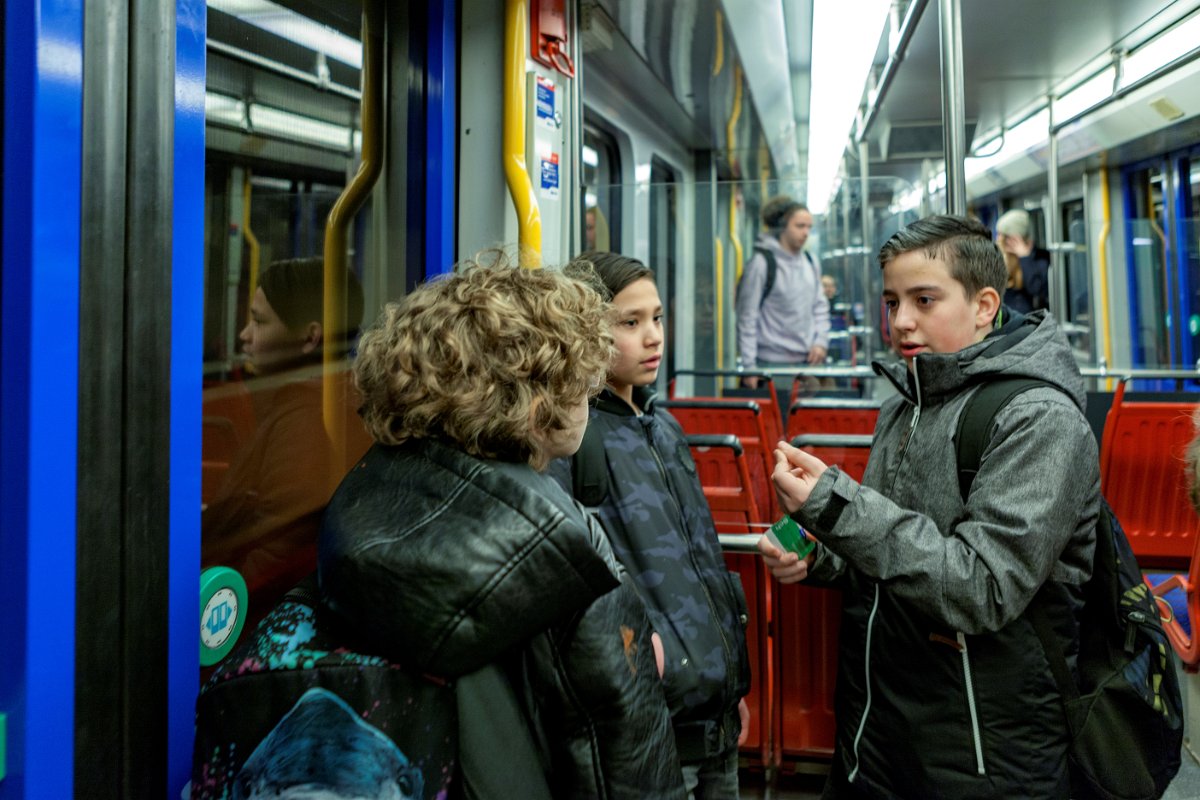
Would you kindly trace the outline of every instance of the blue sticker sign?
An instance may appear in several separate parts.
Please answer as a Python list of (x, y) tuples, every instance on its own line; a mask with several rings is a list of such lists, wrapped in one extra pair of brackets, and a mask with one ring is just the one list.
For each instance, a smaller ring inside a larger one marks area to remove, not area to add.
[(549, 128), (557, 128), (557, 122), (555, 116), (556, 87), (552, 80), (538, 75), (536, 79), (535, 122)]
[(559, 194), (559, 154), (551, 153), (548, 158), (540, 158), (540, 182), (542, 193), (551, 198), (557, 198)]

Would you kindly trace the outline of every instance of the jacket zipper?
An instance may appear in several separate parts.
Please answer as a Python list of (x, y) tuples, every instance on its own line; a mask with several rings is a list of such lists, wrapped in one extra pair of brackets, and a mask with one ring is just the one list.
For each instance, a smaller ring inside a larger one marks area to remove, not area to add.
[(860, 764), (858, 751), (859, 743), (864, 733), (867, 719), (872, 700), (871, 681), (871, 664), (870, 660), (873, 625), (878, 606), (879, 596), (879, 586), (875, 583), (873, 605), (868, 619), (866, 635), (866, 643), (864, 657), (864, 671), (866, 691), (866, 700), (858, 728), (853, 743), (852, 749), (854, 760), (854, 766), (847, 779), (849, 783), (853, 782), (859, 770)]
[[(878, 607), (879, 595), (879, 587), (877, 582), (874, 586), (874, 594), (872, 607), (867, 623), (865, 652), (864, 675), (866, 690), (866, 701), (852, 747), (854, 766), (846, 779), (852, 783), (858, 772), (860, 765), (858, 751), (859, 743), (863, 735), (872, 700), (870, 655), (873, 631), (873, 624)], [(919, 376), (914, 368), (913, 374), (916, 387), (917, 401), (914, 406), (912, 419), (900, 453), (899, 462), (901, 463), (917, 427), (921, 410), (921, 398)], [(900, 472), (898, 463), (889, 488), (893, 489)], [(974, 719), (974, 709), (972, 704), (972, 714)], [(979, 766), (982, 770), (982, 760)], [(976, 740), (978, 750), (978, 736)]]
[[(707, 584), (702, 578), (702, 571), (697, 562), (686, 520), (664, 464), (655, 444), (649, 425), (642, 424), (649, 448), (678, 515), (680, 526), (691, 563), (696, 572), (700, 586), (703, 591), (713, 619), (720, 620)], [(722, 625), (717, 625), (717, 631), (720, 637), (728, 668), (726, 672), (726, 695), (731, 694), (733, 689), (732, 683), (734, 670), (736, 669), (731, 650)], [(722, 721), (721, 740), (720, 745), (724, 745), (724, 729)]]
[(986, 775), (984, 762), (980, 729), (974, 691), (967, 644), (964, 634), (960, 631), (955, 633), (959, 644), (963, 668), (965, 690), (968, 702), (976, 761), (976, 769), (978, 775)]

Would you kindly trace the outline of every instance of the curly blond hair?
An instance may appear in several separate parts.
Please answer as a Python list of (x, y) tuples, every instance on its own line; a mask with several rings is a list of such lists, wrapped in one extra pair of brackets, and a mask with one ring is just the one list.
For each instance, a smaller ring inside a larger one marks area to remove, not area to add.
[(362, 415), (367, 429), (378, 442), (391, 445), (424, 438), (444, 440), (473, 456), (526, 462), (538, 470), (548, 463), (547, 438), (568, 428), (571, 408), (599, 389), (614, 351), (609, 310), (585, 273), (516, 269), (500, 258), (493, 263), (470, 262), (459, 267), (453, 275), (421, 286), (398, 303), (388, 304), (377, 323), (362, 337), (354, 367), (355, 381), (363, 397)]

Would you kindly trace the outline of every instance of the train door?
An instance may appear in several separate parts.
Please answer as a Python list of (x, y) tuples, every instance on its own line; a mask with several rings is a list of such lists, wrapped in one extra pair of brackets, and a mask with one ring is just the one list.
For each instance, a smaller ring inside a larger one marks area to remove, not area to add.
[(1069, 336), (1073, 346), (1087, 355), (1089, 362), (1094, 363), (1095, 355), (1093, 343), (1090, 305), (1088, 243), (1085, 207), (1083, 197), (1061, 204), (1063, 240), (1071, 247), (1064, 252), (1063, 264), (1066, 274), (1067, 319)]
[(649, 227), (650, 245), (648, 266), (654, 269), (666, 316), (667, 341), (666, 354), (666, 369), (659, 372), (661, 384), (676, 372), (676, 349), (674, 343), (683, 332), (678, 329), (676, 295), (678, 189), (676, 175), (672, 168), (656, 157), (651, 160), (650, 211)]
[(622, 176), (619, 150), (616, 138), (612, 133), (589, 122), (584, 127), (582, 160), (585, 222), (584, 229), (584, 250), (621, 251)]
[(1195, 150), (1177, 153), (1132, 165), (1123, 170), (1123, 186), (1126, 211), (1125, 238), (1134, 365), (1150, 367), (1192, 366), (1200, 352), (1200, 307), (1196, 294), (1200, 287), (1194, 238), (1196, 209), (1193, 161)]

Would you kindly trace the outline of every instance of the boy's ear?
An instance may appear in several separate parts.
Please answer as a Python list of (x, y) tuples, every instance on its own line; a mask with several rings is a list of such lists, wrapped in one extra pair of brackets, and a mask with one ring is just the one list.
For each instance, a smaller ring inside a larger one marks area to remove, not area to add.
[(307, 354), (314, 352), (321, 344), (323, 337), (323, 328), (321, 323), (312, 320), (303, 330), (304, 336), (302, 344), (302, 353)]
[(992, 287), (985, 287), (979, 291), (976, 297), (977, 308), (976, 313), (976, 331), (990, 331), (1000, 310), (1001, 299), (998, 291)]

